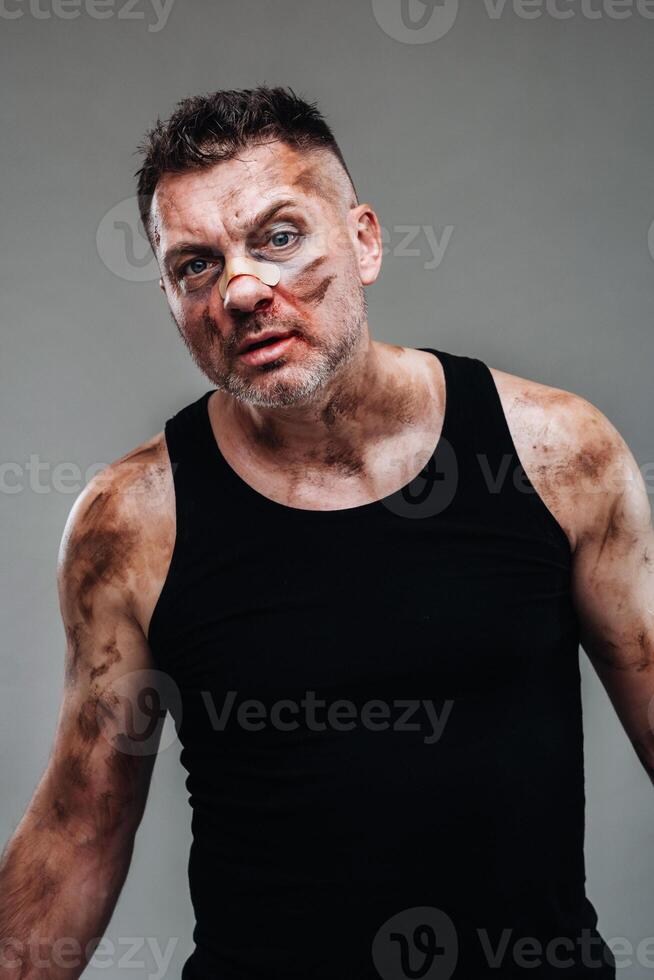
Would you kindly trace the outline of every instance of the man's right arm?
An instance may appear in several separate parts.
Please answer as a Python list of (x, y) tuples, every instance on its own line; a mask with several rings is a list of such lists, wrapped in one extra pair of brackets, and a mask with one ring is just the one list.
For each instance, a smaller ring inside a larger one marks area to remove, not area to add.
[[(115, 473), (102, 472), (84, 491), (71, 511), (62, 542), (58, 577), (60, 604), (67, 640), (64, 687), (55, 737), (47, 766), (23, 817), (0, 859), (0, 980), (68, 980), (79, 977), (108, 924), (130, 864), (135, 835), (143, 813), (157, 746), (151, 739), (146, 749), (130, 742), (130, 712), (144, 690), (152, 662), (146, 639), (134, 613), (134, 596), (143, 557), (135, 504)], [(162, 725), (154, 736), (157, 744)]]

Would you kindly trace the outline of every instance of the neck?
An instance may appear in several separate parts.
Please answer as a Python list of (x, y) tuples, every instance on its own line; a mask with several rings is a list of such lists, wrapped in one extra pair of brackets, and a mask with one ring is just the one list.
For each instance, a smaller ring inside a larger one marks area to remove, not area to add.
[(427, 372), (415, 373), (420, 368), (411, 349), (369, 340), (308, 403), (280, 408), (264, 408), (244, 403), (221, 391), (214, 393), (212, 410), (221, 438), (241, 453), (245, 452), (261, 466), (305, 465), (317, 469), (346, 471), (353, 474), (363, 469), (365, 452), (424, 420), (434, 395)]

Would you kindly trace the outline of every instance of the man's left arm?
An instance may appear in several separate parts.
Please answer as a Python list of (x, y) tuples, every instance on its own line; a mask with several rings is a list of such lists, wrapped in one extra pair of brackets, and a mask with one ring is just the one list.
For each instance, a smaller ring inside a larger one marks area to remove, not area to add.
[[(604, 461), (592, 494), (585, 495), (585, 507), (573, 554), (573, 594), (580, 625), (581, 643), (609, 696), (619, 718), (643, 766), (654, 784), (654, 532), (647, 491), (637, 463), (627, 445), (608, 420), (598, 412), (594, 415), (596, 436), (599, 427)], [(603, 421), (597, 426), (598, 415)]]

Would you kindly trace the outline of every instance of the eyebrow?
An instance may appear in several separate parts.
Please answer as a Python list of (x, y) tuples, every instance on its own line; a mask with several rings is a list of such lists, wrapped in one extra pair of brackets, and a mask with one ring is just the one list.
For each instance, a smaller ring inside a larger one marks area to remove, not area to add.
[[(245, 223), (245, 230), (249, 232), (265, 224), (281, 210), (293, 208), (300, 206), (300, 202), (291, 198), (285, 198), (260, 211)], [(176, 244), (167, 250), (164, 257), (164, 264), (168, 267), (183, 254), (198, 251), (213, 255), (220, 255), (215, 248), (199, 241), (184, 241)]]
[(286, 198), (257, 213), (246, 225), (247, 230), (252, 230), (266, 223), (278, 212), (284, 209), (288, 209), (300, 206), (300, 202), (292, 198)]

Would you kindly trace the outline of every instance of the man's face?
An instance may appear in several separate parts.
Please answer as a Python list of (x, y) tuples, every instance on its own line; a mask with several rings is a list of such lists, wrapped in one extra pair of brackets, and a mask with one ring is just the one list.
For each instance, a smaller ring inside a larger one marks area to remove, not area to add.
[[(367, 205), (353, 206), (353, 195), (336, 158), (324, 151), (301, 153), (278, 141), (244, 149), (238, 157), (188, 174), (165, 174), (157, 184), (152, 206), (152, 236), (171, 313), (195, 362), (217, 387), (248, 403), (275, 408), (305, 402), (352, 357), (363, 340), (366, 317), (363, 287), (377, 277), (381, 258), (381, 237), (375, 215)], [(218, 282), (228, 259), (243, 257), (275, 263), (281, 273), (280, 283), (272, 288), (248, 273), (231, 279), (223, 300)], [(266, 332), (293, 333), (278, 353), (244, 356), (239, 349)]]

